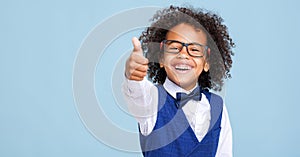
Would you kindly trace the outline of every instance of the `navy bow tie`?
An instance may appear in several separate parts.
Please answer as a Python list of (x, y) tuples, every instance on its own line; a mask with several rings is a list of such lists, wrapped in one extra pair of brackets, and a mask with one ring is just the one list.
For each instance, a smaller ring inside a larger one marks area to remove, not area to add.
[(178, 109), (182, 108), (188, 101), (192, 99), (198, 101), (202, 100), (201, 99), (201, 89), (200, 89), (201, 87), (199, 86), (195, 88), (192, 92), (188, 94), (180, 92), (176, 93), (176, 105)]

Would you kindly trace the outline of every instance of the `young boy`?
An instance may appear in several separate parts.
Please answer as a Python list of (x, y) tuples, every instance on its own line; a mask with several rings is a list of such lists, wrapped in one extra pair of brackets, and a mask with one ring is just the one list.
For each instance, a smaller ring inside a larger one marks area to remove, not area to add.
[[(191, 156), (209, 157), (213, 156), (232, 157), (232, 132), (227, 111), (221, 97), (208, 91), (210, 89), (221, 90), (224, 79), (230, 77), (229, 73), (232, 63), (231, 57), (233, 53), (231, 50), (234, 44), (228, 34), (226, 26), (222, 24), (222, 19), (214, 14), (205, 12), (189, 8), (171, 6), (158, 12), (154, 15), (152, 25), (143, 32), (141, 38), (143, 47), (137, 38), (133, 38), (132, 41), (134, 48), (126, 63), (125, 72), (126, 77), (123, 88), (130, 112), (134, 115), (138, 122), (140, 133), (140, 143), (144, 156), (161, 156), (165, 157), (170, 156), (174, 157)], [(145, 58), (143, 55), (143, 51), (147, 51)], [(147, 75), (149, 80), (145, 78)]]

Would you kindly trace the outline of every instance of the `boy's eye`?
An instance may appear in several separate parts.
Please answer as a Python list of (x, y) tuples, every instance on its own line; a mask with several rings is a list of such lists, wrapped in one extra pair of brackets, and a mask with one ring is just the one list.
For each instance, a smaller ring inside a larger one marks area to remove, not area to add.
[(171, 43), (173, 44), (167, 45), (167, 50), (172, 51), (180, 51), (180, 50), (182, 46), (181, 45), (176, 43)]
[(167, 49), (174, 50), (178, 50), (180, 48), (176, 47), (170, 47)]
[(192, 48), (191, 51), (199, 52), (201, 50), (194, 48)]
[(193, 45), (189, 45), (189, 51), (192, 51), (197, 52), (201, 51), (201, 47), (197, 45), (191, 44)]

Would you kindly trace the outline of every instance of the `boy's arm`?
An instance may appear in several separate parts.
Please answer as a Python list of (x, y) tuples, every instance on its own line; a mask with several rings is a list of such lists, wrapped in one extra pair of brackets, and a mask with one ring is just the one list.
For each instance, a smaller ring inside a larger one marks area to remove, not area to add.
[(140, 43), (137, 38), (133, 38), (132, 41), (134, 49), (129, 57), (126, 62), (125, 69), (125, 80), (123, 84), (123, 92), (130, 112), (137, 120), (139, 124), (141, 133), (144, 135), (148, 135), (152, 130), (156, 121), (157, 105), (157, 88), (149, 81), (144, 77), (147, 75), (148, 63), (148, 59), (143, 56), (143, 52)]
[(140, 130), (143, 135), (147, 135), (150, 134), (154, 127), (156, 121), (157, 111), (157, 106), (158, 102), (157, 97), (157, 89), (152, 83), (145, 79), (141, 81), (134, 81), (126, 79), (125, 80), (123, 84), (123, 91), (124, 95), (130, 114), (134, 116), (137, 121), (138, 121)]
[(219, 141), (218, 148), (217, 150), (216, 157), (232, 157), (232, 132), (231, 125), (230, 123), (228, 113), (225, 104), (223, 106), (222, 120), (221, 123), (221, 129)]

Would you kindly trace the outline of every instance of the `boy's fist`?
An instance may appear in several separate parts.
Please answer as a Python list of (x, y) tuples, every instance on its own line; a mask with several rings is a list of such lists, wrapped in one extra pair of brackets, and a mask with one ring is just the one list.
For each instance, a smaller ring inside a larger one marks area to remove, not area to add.
[(140, 41), (135, 37), (133, 38), (132, 39), (132, 43), (134, 48), (131, 54), (127, 60), (126, 62), (125, 73), (126, 78), (130, 80), (141, 81), (147, 75), (148, 63), (149, 62), (148, 59), (143, 56), (143, 52)]

